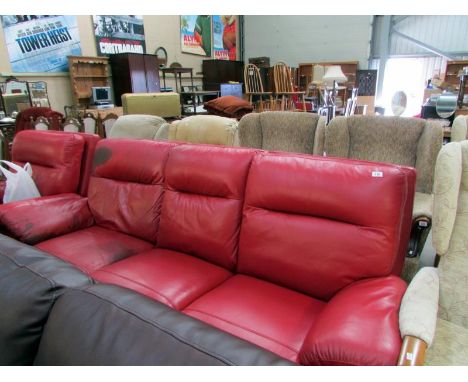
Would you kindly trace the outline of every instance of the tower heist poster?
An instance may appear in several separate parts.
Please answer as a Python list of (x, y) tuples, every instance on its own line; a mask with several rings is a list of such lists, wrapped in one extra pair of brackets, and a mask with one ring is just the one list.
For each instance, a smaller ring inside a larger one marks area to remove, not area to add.
[(81, 50), (78, 30), (76, 16), (46, 15), (11, 15), (9, 16), (1, 16), (1, 19), (11, 66), (13, 72), (63, 72), (68, 71), (67, 55), (81, 55)]

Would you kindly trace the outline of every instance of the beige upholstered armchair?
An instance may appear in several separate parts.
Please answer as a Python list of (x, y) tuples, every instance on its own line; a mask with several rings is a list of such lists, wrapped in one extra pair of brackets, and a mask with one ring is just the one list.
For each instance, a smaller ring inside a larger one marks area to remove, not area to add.
[(166, 136), (167, 140), (167, 133), (168, 125), (164, 119), (160, 117), (151, 115), (133, 114), (131, 115), (125, 115), (118, 118), (114, 124), (109, 134), (108, 138), (124, 138), (137, 139), (160, 140), (160, 136)]
[(453, 122), (451, 132), (451, 141), (454, 142), (462, 141), (468, 139), (468, 116), (462, 115), (458, 115)]
[(432, 244), (440, 260), (438, 266), (440, 281), (440, 287), (439, 310), (433, 346), (427, 352), (426, 363), (432, 365), (468, 365), (468, 300), (467, 296), (468, 284), (468, 140), (460, 142), (452, 142), (443, 147), (438, 158), (435, 173), (433, 225), (432, 232)]
[(325, 129), (325, 140), (324, 149), (327, 156), (332, 156), (399, 164), (414, 167), (417, 171), (417, 180), (413, 211), (413, 229), (409, 251), (409, 256), (416, 256), (421, 249), (431, 223), (432, 213), (432, 197), (434, 170), (437, 155), (442, 146), (443, 138), (443, 129), (439, 124), (422, 119), (397, 117), (371, 116), (335, 117)]
[(238, 124), (237, 120), (225, 117), (210, 115), (194, 115), (183, 119), (172, 122), (169, 127), (168, 136), (168, 140), (195, 143), (213, 144), (231, 146), (238, 146)]
[(268, 112), (247, 114), (239, 121), (239, 140), (240, 146), (271, 150), (323, 155), (324, 131), (326, 119), (315, 114), (309, 113), (287, 112)]

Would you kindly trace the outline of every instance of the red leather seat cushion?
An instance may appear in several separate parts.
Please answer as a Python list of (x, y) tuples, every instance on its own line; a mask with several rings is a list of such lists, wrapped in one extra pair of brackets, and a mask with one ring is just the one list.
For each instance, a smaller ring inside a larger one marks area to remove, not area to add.
[(153, 244), (128, 235), (96, 226), (88, 228), (45, 241), (35, 246), (74, 265), (83, 271), (89, 274), (104, 266), (134, 254), (145, 251), (153, 247)]
[(12, 149), (12, 161), (23, 166), (27, 161), (31, 164), (33, 171), (33, 178), (42, 196), (77, 192), (80, 178), (82, 160), (85, 144), (85, 139), (79, 134), (42, 131), (26, 130), (20, 132), (16, 135)]
[(264, 153), (256, 156), (252, 164), (247, 183), (243, 218), (239, 246), (238, 272), (267, 280), (323, 300), (328, 300), (338, 291), (353, 282), (364, 278), (386, 276), (391, 273), (398, 258), (402, 256), (400, 242), (406, 214), (411, 212), (405, 207), (412, 202), (411, 185), (414, 185), (415, 170), (381, 163), (344, 160), (298, 155)]
[(181, 310), (191, 302), (220, 284), (231, 276), (230, 272), (220, 267), (194, 257), (170, 250), (160, 249), (155, 249), (135, 255), (100, 269), (92, 274), (93, 278), (98, 281), (122, 286), (136, 291), (149, 297), (157, 300), (177, 310)]
[(255, 151), (248, 149), (222, 147), (207, 145), (181, 145), (171, 150), (165, 171), (166, 187), (162, 205), (160, 227), (158, 234), (158, 246), (196, 256), (233, 271), (237, 261), (238, 237), (240, 229), (244, 192), (248, 171)]
[(326, 304), (318, 300), (261, 280), (242, 275), (235, 275), (213, 290), (189, 305), (183, 312), (236, 336), (256, 344), (296, 363), (304, 340), (309, 330), (317, 317)]

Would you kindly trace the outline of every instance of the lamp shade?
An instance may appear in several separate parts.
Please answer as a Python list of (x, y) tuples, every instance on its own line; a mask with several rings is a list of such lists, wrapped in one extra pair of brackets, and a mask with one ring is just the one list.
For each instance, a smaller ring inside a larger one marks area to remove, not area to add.
[(347, 78), (342, 71), (341, 66), (329, 66), (326, 70), (326, 71), (322, 79), (325, 83), (333, 83), (334, 80), (338, 83), (339, 83), (347, 81)]

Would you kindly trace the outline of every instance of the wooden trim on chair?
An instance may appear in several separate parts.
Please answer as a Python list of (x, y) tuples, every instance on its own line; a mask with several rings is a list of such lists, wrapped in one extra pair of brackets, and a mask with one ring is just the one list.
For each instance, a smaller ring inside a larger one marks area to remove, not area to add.
[(416, 337), (410, 336), (405, 336), (402, 345), (398, 362), (398, 366), (423, 366), (425, 361), (425, 356), (427, 345), (424, 341)]

